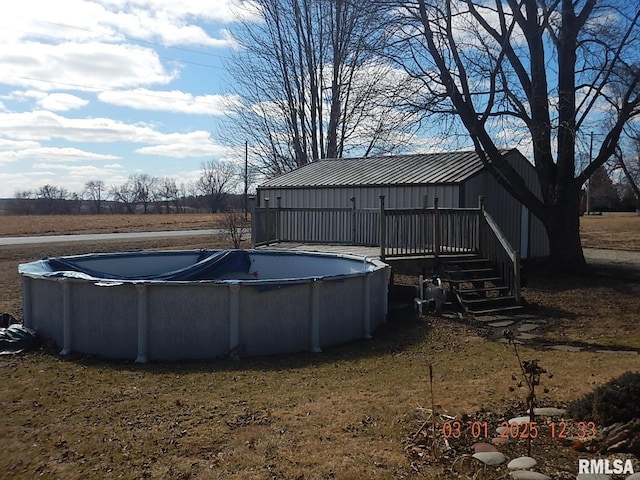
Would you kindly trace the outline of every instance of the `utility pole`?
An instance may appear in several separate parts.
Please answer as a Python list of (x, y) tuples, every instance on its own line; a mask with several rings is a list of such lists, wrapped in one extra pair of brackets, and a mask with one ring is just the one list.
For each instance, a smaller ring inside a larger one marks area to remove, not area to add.
[(244, 215), (246, 221), (248, 214), (248, 141), (245, 141), (245, 151), (244, 174)]
[[(590, 186), (591, 180), (590, 177), (587, 181), (586, 202), (586, 215), (590, 214), (591, 201), (590, 200)], [(590, 165), (593, 159), (593, 132), (594, 131), (590, 132), (590, 136), (589, 165)]]

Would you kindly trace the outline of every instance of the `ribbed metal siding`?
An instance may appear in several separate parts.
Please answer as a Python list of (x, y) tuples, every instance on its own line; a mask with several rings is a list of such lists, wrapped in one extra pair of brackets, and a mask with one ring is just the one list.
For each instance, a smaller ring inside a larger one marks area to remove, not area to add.
[(459, 208), (459, 185), (453, 185), (415, 185), (413, 186), (356, 187), (342, 188), (313, 187), (303, 188), (259, 188), (259, 207), (266, 207), (265, 198), (269, 198), (269, 208), (277, 208), (277, 197), (280, 197), (281, 207), (286, 208), (347, 208), (352, 206), (351, 197), (356, 197), (356, 208), (380, 208), (380, 194), (385, 195), (385, 207), (390, 208), (421, 208), (425, 206), (425, 195), (427, 195), (427, 206), (432, 207), (436, 196), (439, 198), (439, 206), (445, 208)]
[[(363, 186), (355, 184), (346, 186), (301, 186), (269, 187), (269, 182), (258, 189), (258, 206), (265, 207), (264, 198), (269, 196), (272, 209), (277, 207), (276, 197), (281, 196), (281, 207), (286, 208), (304, 207), (309, 208), (343, 208), (352, 206), (350, 199), (354, 195), (357, 209), (379, 208), (380, 203), (379, 196), (384, 193), (386, 208), (423, 208), (427, 194), (427, 206), (432, 207), (436, 196), (439, 198), (439, 206), (443, 208), (477, 208), (479, 195), (484, 195), (486, 209), (496, 220), (515, 249), (521, 249), (521, 205), (487, 172), (466, 169), (458, 174), (458, 178), (466, 180), (459, 184), (433, 184), (433, 180), (420, 177), (414, 172), (414, 180), (420, 178), (426, 183), (422, 185), (416, 184)], [(549, 247), (547, 234), (540, 220), (531, 214), (529, 233), (529, 257), (540, 257), (549, 255)], [(540, 197), (541, 194), (537, 177), (534, 169), (518, 151), (511, 151), (506, 154), (514, 167), (523, 177), (528, 186)], [(348, 180), (355, 182), (356, 174), (362, 179), (363, 168), (361, 163), (349, 159), (349, 166), (360, 165), (358, 169), (349, 170)], [(403, 163), (399, 161), (395, 164), (399, 172), (387, 181), (402, 178), (407, 181), (410, 170), (398, 167)], [(451, 158), (460, 160), (461, 156), (473, 166), (471, 152), (451, 153)], [(308, 166), (281, 177), (279, 181), (293, 186), (291, 174), (301, 171)], [(335, 162), (334, 168), (344, 161), (331, 160), (323, 162), (328, 166)], [(402, 156), (411, 159), (425, 156)], [(456, 173), (449, 167), (447, 171), (450, 174)], [(285, 183), (283, 177), (289, 178)], [(343, 176), (342, 183), (347, 181)], [(330, 178), (337, 181), (336, 177)]]
[[(529, 242), (529, 257), (545, 257), (549, 255), (549, 245), (548, 236), (545, 227), (537, 217), (530, 213)], [(511, 163), (518, 172), (523, 178), (532, 192), (540, 199), (542, 198), (541, 190), (536, 171), (526, 158), (517, 152), (512, 152), (508, 157)]]
[[(521, 250), (521, 227), (522, 205), (503, 188), (489, 172), (485, 171), (466, 181), (464, 187), (464, 207), (477, 207), (479, 195), (484, 195), (486, 209), (496, 221), (515, 250)], [(528, 258), (548, 256), (549, 252), (548, 236), (544, 227), (538, 218), (530, 213), (528, 252)], [(508, 157), (510, 162), (523, 178), (531, 190), (541, 199), (541, 192), (535, 170), (525, 157), (514, 151), (509, 153)]]

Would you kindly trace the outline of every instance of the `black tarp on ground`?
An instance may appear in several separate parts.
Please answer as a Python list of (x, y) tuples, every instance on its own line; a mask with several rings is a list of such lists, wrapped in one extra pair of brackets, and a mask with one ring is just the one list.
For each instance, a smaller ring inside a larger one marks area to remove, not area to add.
[(40, 341), (36, 333), (32, 330), (25, 327), (21, 324), (10, 314), (0, 314), (0, 355), (19, 353), (37, 347)]

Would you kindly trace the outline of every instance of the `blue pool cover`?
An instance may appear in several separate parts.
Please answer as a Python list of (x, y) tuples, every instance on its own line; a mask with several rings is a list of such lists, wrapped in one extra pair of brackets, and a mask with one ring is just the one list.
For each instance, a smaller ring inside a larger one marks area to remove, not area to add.
[(119, 275), (110, 273), (107, 275), (103, 272), (84, 267), (81, 263), (67, 258), (56, 257), (47, 259), (50, 268), (55, 272), (79, 272), (95, 278), (105, 278), (121, 280), (145, 280), (168, 281), (191, 281), (212, 280), (228, 274), (237, 272), (248, 273), (251, 263), (249, 255), (245, 250), (223, 250), (214, 252), (204, 251), (197, 262), (180, 269), (151, 275)]

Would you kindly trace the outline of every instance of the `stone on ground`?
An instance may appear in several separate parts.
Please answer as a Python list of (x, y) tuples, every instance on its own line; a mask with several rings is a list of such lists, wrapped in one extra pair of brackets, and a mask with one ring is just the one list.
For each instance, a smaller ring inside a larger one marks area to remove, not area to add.
[(489, 466), (495, 466), (503, 464), (506, 460), (506, 457), (500, 452), (479, 452), (472, 455), (472, 456), (477, 459)]
[(472, 444), (472, 448), (474, 452), (474, 453), (485, 452), (498, 452), (497, 448), (494, 446), (490, 444), (486, 443), (477, 443), (473, 445)]
[(529, 423), (530, 421), (530, 417), (528, 416), (520, 416), (522, 417), (517, 417), (511, 418), (508, 422), (509, 425), (514, 424), (520, 425), (525, 423)]
[(534, 458), (527, 456), (522, 456), (512, 460), (508, 463), (507, 467), (512, 470), (527, 470), (532, 468), (538, 463)]

